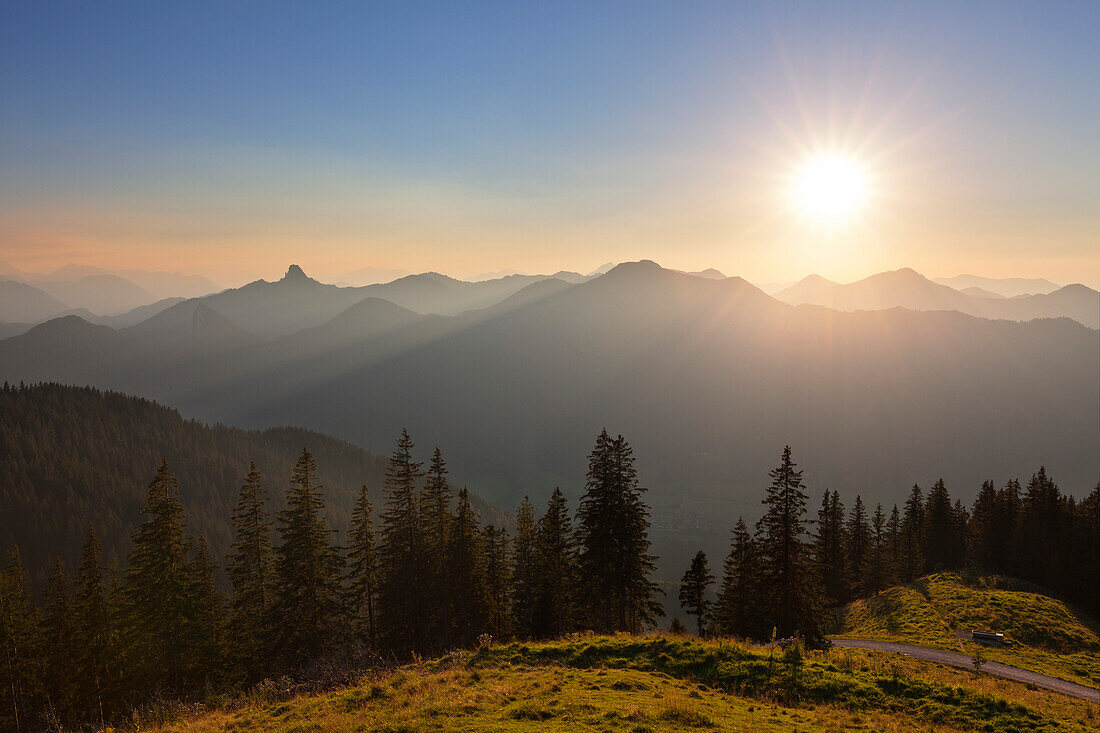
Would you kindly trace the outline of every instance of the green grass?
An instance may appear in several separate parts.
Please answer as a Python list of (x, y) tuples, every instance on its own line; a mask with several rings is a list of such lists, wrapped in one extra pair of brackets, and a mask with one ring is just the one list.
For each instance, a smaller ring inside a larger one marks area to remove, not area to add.
[(591, 636), (556, 642), (497, 645), (407, 667), (388, 675), (363, 679), (359, 684), (337, 692), (284, 699), (265, 688), (227, 705), (142, 728), (190, 733), (245, 730), (270, 731), (566, 731), (581, 730), (629, 732), (739, 730), (766, 731), (1072, 731), (1095, 730), (1100, 721), (1100, 711), (1093, 704), (968, 671), (932, 665), (896, 655), (846, 649), (804, 653), (792, 660), (781, 651), (722, 641), (702, 641), (679, 637)]
[(939, 573), (919, 579), (909, 585), (892, 588), (874, 597), (853, 602), (840, 611), (836, 636), (906, 642), (973, 653), (977, 645), (959, 637), (974, 628), (1003, 632), (1013, 644), (1007, 648), (984, 648), (986, 658), (1100, 688), (1100, 635), (1095, 621), (1022, 581), (1000, 576), (985, 576), (968, 573)]

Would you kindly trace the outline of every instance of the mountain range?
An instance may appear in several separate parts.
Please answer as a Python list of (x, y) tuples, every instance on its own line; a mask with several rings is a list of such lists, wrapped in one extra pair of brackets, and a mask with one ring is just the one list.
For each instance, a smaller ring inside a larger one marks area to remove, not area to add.
[[(250, 429), (289, 424), (337, 436), (372, 451), (386, 452), (402, 426), (426, 444), (442, 446), (457, 480), (509, 510), (526, 494), (539, 503), (556, 484), (575, 500), (583, 484), (584, 458), (601, 427), (627, 436), (637, 452), (639, 471), (654, 507), (655, 536), (671, 568), (699, 541), (719, 552), (737, 515), (757, 516), (759, 494), (783, 446), (792, 444), (814, 499), (827, 487), (861, 494), (868, 503), (895, 498), (914, 482), (926, 487), (942, 475), (953, 492), (968, 501), (985, 479), (1025, 478), (1043, 464), (1071, 494), (1088, 492), (1100, 475), (1100, 331), (1065, 317), (995, 321), (958, 311), (896, 308), (883, 296), (877, 310), (846, 311), (810, 304), (790, 305), (737, 277), (716, 278), (676, 272), (646, 261), (620, 265), (598, 277), (515, 276), (471, 284), (432, 274), (411, 276), (380, 286), (341, 288), (316, 282), (295, 266), (282, 278), (175, 304), (132, 326), (114, 328), (67, 315), (0, 342), (0, 379), (16, 382), (54, 381), (113, 389), (174, 405), (186, 416)], [(944, 287), (902, 270), (880, 291), (911, 299)]]
[(844, 311), (877, 310), (900, 307), (915, 310), (941, 310), (956, 311), (984, 318), (1026, 321), (1041, 318), (1069, 317), (1091, 328), (1100, 328), (1100, 293), (1080, 284), (1067, 285), (1050, 292), (1009, 297), (974, 284), (961, 291), (933, 281), (908, 268), (874, 275), (852, 283), (838, 284), (814, 274), (775, 294), (776, 298), (792, 305), (813, 304)]

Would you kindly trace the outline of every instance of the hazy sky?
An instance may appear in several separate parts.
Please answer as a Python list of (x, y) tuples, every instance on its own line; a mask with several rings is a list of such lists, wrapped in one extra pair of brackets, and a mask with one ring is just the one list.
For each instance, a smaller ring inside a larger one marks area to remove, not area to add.
[[(249, 276), (277, 277), (291, 260), (325, 278), (366, 266), (467, 275), (506, 268), (544, 272), (646, 257), (686, 270), (713, 267), (760, 282), (793, 280), (812, 271), (841, 281), (907, 265), (927, 274), (1034, 275), (1100, 285), (1100, 2), (739, 3), (672, 2), (66, 3), (0, 2), (0, 259), (22, 270), (46, 270), (69, 262), (199, 272), (228, 285)], [(856, 160), (867, 171), (872, 192), (858, 216), (832, 227), (798, 215), (789, 202), (790, 180), (805, 160), (824, 150)]]

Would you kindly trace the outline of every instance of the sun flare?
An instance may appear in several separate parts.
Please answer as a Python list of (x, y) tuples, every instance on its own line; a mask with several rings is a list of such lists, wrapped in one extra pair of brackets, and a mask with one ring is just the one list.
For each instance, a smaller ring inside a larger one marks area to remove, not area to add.
[(870, 193), (869, 176), (864, 166), (856, 158), (836, 153), (821, 153), (805, 160), (794, 173), (791, 185), (791, 196), (794, 207), (803, 216), (828, 225), (836, 225), (848, 222), (865, 208)]

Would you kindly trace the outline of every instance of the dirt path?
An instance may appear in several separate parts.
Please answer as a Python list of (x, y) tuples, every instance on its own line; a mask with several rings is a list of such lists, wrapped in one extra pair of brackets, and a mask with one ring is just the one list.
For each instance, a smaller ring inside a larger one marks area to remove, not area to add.
[[(1100, 690), (997, 662), (989, 661), (982, 665), (982, 671), (997, 676), (1033, 685), (1095, 702), (1100, 702)], [(920, 659), (965, 668), (973, 668), (972, 657), (962, 653), (898, 643), (867, 640), (845, 639), (831, 639), (833, 646), (871, 649), (899, 653)]]

